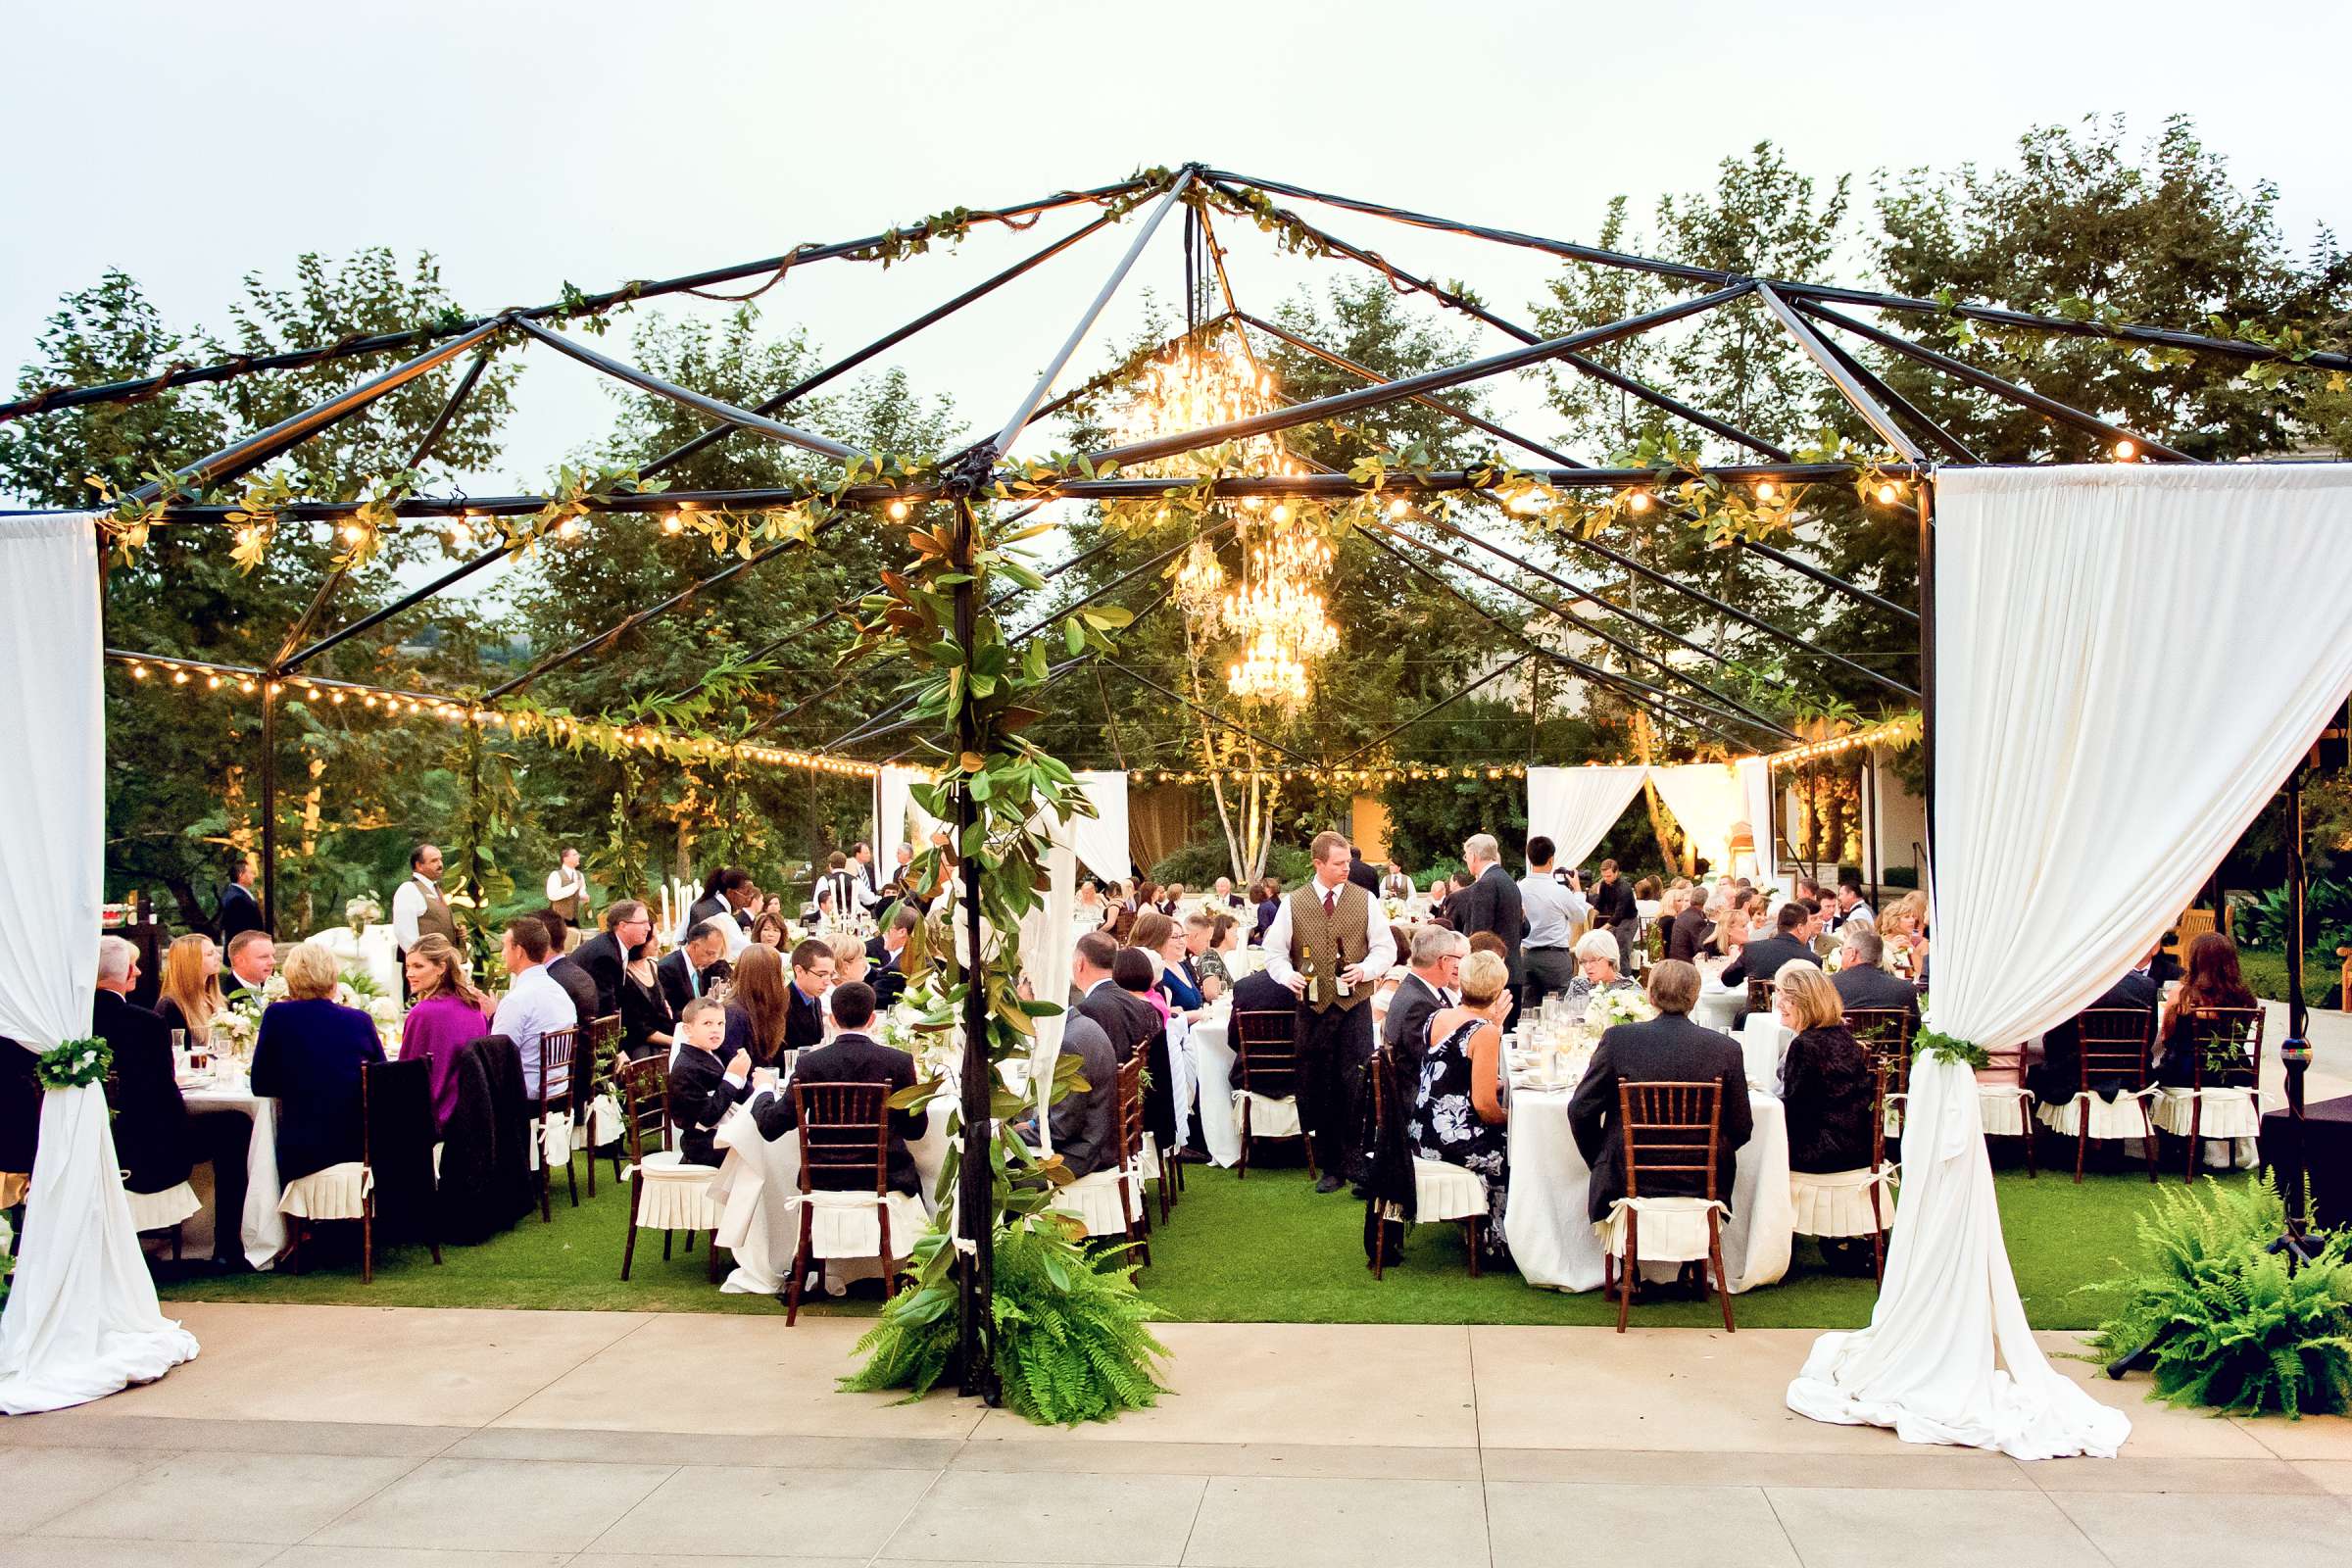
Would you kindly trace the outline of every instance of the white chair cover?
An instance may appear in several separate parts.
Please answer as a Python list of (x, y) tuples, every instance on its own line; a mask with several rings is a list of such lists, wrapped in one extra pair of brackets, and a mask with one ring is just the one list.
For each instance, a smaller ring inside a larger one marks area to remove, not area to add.
[(581, 1146), (576, 1141), (570, 1112), (566, 1109), (548, 1112), (541, 1124), (539, 1137), (526, 1146), (529, 1157), (526, 1168), (536, 1173), (543, 1158), (551, 1170), (557, 1165), (567, 1163), (572, 1150)]
[[(1129, 1182), (1129, 1173), (1119, 1168), (1106, 1168), (1090, 1174), (1058, 1189), (1049, 1206), (1053, 1211), (1072, 1215), (1084, 1223), (1086, 1236), (1126, 1235), (1128, 1210), (1122, 1200), (1122, 1190)], [(1134, 1202), (1140, 1215), (1142, 1202), (1139, 1178)]]
[(665, 1230), (717, 1230), (725, 1215), (721, 1204), (710, 1197), (710, 1186), (718, 1173), (716, 1167), (687, 1163), (674, 1151), (648, 1155), (643, 1164), (624, 1168), (624, 1179), (632, 1173), (642, 1175), (635, 1218), (639, 1228)]
[(145, 1194), (125, 1190), (134, 1229), (141, 1233), (172, 1229), (200, 1210), (202, 1205), (190, 1184), (183, 1182), (163, 1191)]
[(1276, 1099), (1243, 1090), (1235, 1090), (1232, 1096), (1237, 1118), (1247, 1109), (1247, 1131), (1251, 1138), (1280, 1138), (1300, 1136), (1302, 1125), (1296, 1096)]
[[(1794, 1234), (1829, 1238), (1867, 1237), (1892, 1225), (1895, 1210), (1894, 1166), (1889, 1164), (1874, 1169), (1867, 1167), (1833, 1173), (1790, 1172), (1790, 1199), (1795, 1217)], [(1874, 1211), (1872, 1193), (1879, 1193), (1878, 1205)]]
[(931, 1219), (918, 1198), (893, 1191), (884, 1195), (879, 1206), (873, 1193), (819, 1191), (795, 1196), (791, 1202), (807, 1205), (811, 1212), (811, 1256), (816, 1259), (876, 1258), (881, 1254), (881, 1214), (887, 1208), (893, 1258), (903, 1261), (911, 1253), (914, 1242), (931, 1228)]
[(571, 1133), (571, 1149), (605, 1148), (621, 1138), (621, 1114), (617, 1102), (609, 1092), (600, 1092), (591, 1101), (586, 1117), (572, 1126)]
[(1979, 1092), (1984, 1130), (1988, 1137), (2022, 1137), (2030, 1130), (2028, 1106), (2033, 1097), (2016, 1084), (1979, 1083)]
[(1417, 1222), (1441, 1222), (1487, 1217), (1490, 1211), (1485, 1182), (1478, 1174), (1456, 1164), (1415, 1157), (1413, 1164)]
[(1642, 1262), (1688, 1262), (1707, 1259), (1710, 1254), (1709, 1211), (1728, 1213), (1728, 1208), (1719, 1200), (1683, 1197), (1620, 1198), (1612, 1205), (1608, 1218), (1594, 1224), (1609, 1256), (1622, 1259), (1626, 1254), (1626, 1217), (1629, 1212), (1640, 1215), (1639, 1255)]
[(2084, 1116), (2088, 1118), (2087, 1136), (2093, 1140), (2142, 1139), (2151, 1135), (2151, 1123), (2146, 1098), (2154, 1092), (2152, 1088), (2135, 1094), (2121, 1093), (2111, 1102), (2094, 1093), (2083, 1091), (2063, 1104), (2040, 1104), (2035, 1113), (2042, 1124), (2069, 1138), (2082, 1137)]
[(2199, 1090), (2165, 1085), (2157, 1091), (2149, 1110), (2159, 1129), (2182, 1138), (2190, 1135), (2193, 1123), (2198, 1137), (2221, 1140), (2255, 1139), (2260, 1134), (2260, 1111), (2255, 1090), (2244, 1087), (2216, 1087)]
[(281, 1213), (316, 1220), (359, 1220), (366, 1214), (366, 1200), (372, 1189), (372, 1172), (361, 1161), (347, 1161), (316, 1171), (285, 1185), (278, 1206)]

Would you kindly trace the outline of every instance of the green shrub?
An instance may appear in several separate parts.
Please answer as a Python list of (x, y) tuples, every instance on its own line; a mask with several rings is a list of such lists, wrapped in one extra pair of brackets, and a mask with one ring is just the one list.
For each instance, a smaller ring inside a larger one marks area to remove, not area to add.
[[(1146, 874), (1157, 884), (1182, 883), (1189, 889), (1209, 888), (1218, 876), (1232, 876), (1230, 857), (1222, 837), (1192, 842), (1153, 864)], [(1287, 888), (1304, 883), (1310, 873), (1311, 861), (1305, 848), (1276, 843), (1268, 855), (1267, 874), (1279, 878)]]
[(2241, 1413), (2344, 1410), (2352, 1386), (2352, 1235), (2327, 1237), (2316, 1260), (2289, 1272), (2284, 1256), (2268, 1249), (2284, 1228), (2284, 1205), (2268, 1172), (2232, 1188), (2208, 1178), (2203, 1189), (2166, 1187), (2138, 1221), (2140, 1267), (2084, 1291), (2122, 1298), (2121, 1310), (2102, 1323), (2092, 1342), (2098, 1359), (2120, 1358), (2158, 1339), (2152, 1398)]
[[(2352, 882), (2318, 876), (2308, 881), (2305, 904), (2305, 938), (2312, 947), (2328, 950), (2352, 940)], [(2284, 949), (2289, 901), (2284, 887), (2276, 887), (2259, 892), (2240, 892), (2230, 895), (2235, 936), (2242, 946), (2278, 950)]]
[[(1125, 1409), (1152, 1406), (1161, 1391), (1152, 1363), (1168, 1352), (1146, 1326), (1158, 1312), (1134, 1290), (1131, 1266), (1111, 1250), (1088, 1253), (1048, 1220), (1001, 1229), (995, 1238), (993, 1310), (996, 1333), (996, 1368), (1006, 1406), (1033, 1422), (1056, 1425), (1109, 1419)], [(906, 1388), (910, 1401), (928, 1392), (951, 1368), (957, 1342), (956, 1294), (952, 1278), (899, 1293), (855, 1348), (870, 1357), (865, 1366), (839, 1383), (846, 1392)]]

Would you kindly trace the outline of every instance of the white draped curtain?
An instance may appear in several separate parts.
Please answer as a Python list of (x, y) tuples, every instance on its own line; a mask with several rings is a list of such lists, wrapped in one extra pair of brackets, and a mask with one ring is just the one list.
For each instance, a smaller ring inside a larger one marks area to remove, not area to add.
[(923, 776), (919, 771), (897, 764), (883, 764), (878, 779), (878, 814), (874, 842), (877, 863), (887, 868), (895, 866), (896, 848), (904, 842), (921, 850), (927, 842), (928, 830), (916, 833), (909, 829), (910, 791), (913, 784)]
[(1732, 823), (1743, 819), (1747, 808), (1743, 778), (1735, 763), (1693, 763), (1677, 765), (1652, 765), (1648, 778), (1692, 844), (1695, 855), (1706, 859), (1716, 875), (1729, 871), (1729, 845)]
[(1110, 883), (1123, 879), (1132, 873), (1128, 794), (1129, 774), (1119, 770), (1080, 770), (1074, 774), (1085, 796), (1096, 811), (1094, 818), (1077, 818), (1067, 825), (1079, 863), (1094, 877)]
[(1528, 818), (1530, 835), (1548, 835), (1555, 843), (1555, 864), (1572, 868), (1590, 855), (1628, 808), (1648, 770), (1636, 766), (1536, 767), (1528, 768)]
[[(0, 1030), (22, 1049), (42, 1050), (90, 1034), (103, 885), (104, 745), (96, 540), (92, 516), (0, 518), (0, 727), (27, 749), (10, 772), (10, 809), (0, 821)], [(14, 1286), (0, 1322), (0, 1412), (19, 1414), (81, 1403), (160, 1376), (198, 1351), (194, 1338), (161, 1315), (124, 1197), (103, 1090), (92, 1086), (45, 1094)]]
[[(1936, 945), (1933, 1027), (1994, 1048), (2010, 1046), (2079, 1011), (2148, 949), (2266, 804), (2352, 684), (2352, 466), (2312, 464), (1948, 470), (1936, 480), (1936, 692), (1933, 901)], [(1994, 1446), (2021, 1457), (2115, 1452), (2130, 1426), (2048, 1366), (2030, 1335), (2001, 1240), (1974, 1085), (1965, 1069), (1923, 1061), (1914, 1067), (1901, 1197), (1885, 1285), (1869, 1329), (1823, 1338), (1789, 1394), (1790, 1406), (1821, 1419), (1892, 1425), (1905, 1439)]]
[(1740, 759), (1737, 764), (1744, 799), (1744, 810), (1752, 835), (1756, 864), (1753, 880), (1760, 888), (1777, 885), (1777, 814), (1771, 768), (1766, 760), (1759, 756)]

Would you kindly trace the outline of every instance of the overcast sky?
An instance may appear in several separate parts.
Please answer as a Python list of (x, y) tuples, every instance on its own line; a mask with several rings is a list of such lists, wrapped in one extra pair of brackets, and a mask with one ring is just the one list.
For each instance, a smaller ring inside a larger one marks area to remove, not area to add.
[[(134, 273), (173, 323), (220, 326), (244, 271), (283, 281), (295, 254), (378, 244), (438, 255), (455, 297), (474, 311), (553, 299), (566, 278), (589, 290), (863, 234), (957, 203), (992, 207), (1189, 159), (1563, 238), (1591, 237), (1613, 192), (1637, 201), (1709, 184), (1718, 161), (1768, 137), (1818, 175), (2004, 160), (2028, 125), (2123, 111), (2137, 137), (2185, 110), (2242, 178), (2276, 180), (2291, 239), (2352, 215), (2340, 98), (2318, 75), (2352, 43), (2352, 6), (2278, 0), (2243, 8), (1991, 0), (1962, 8), (1642, 0), (1641, 4), (609, 4), (75, 3), (0, 5), (0, 63), (15, 144), (0, 173), (15, 243), (0, 249), (0, 340), (10, 380), (58, 296), (115, 265)], [(922, 388), (952, 392), (975, 425), (999, 423), (1116, 259), (1119, 240), (1103, 234), (898, 354)], [(976, 236), (959, 257), (810, 268), (768, 296), (768, 323), (805, 322), (822, 348), (850, 349), (1041, 243), (1042, 231)], [(527, 489), (610, 418), (592, 371), (531, 353), (504, 468), (472, 489)], [(1522, 314), (1544, 270), (1539, 259), (1316, 209), (1308, 215), (1412, 268), (1470, 280), (1505, 315)], [(1307, 266), (1231, 234), (1244, 300), (1263, 310), (1306, 276)], [(1172, 222), (1137, 276), (1171, 297), (1181, 270)]]

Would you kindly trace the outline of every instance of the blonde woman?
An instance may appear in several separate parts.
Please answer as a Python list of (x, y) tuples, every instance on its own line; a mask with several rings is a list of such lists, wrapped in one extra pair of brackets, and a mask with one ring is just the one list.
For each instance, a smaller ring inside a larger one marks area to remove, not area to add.
[(1779, 1018), (1795, 1036), (1786, 1050), (1782, 1069), (1782, 1094), (1789, 1135), (1790, 1168), (1797, 1172), (1826, 1173), (1855, 1170), (1871, 1164), (1874, 1080), (1867, 1053), (1843, 1024), (1843, 1005), (1832, 979), (1817, 965), (1796, 958), (1784, 965), (1775, 977)]
[(1928, 900), (1925, 892), (1915, 890), (1891, 902), (1879, 917), (1878, 926), (1884, 945), (1886, 967), (1893, 973), (1915, 981), (1926, 980), (1929, 960), (1928, 920)]
[(189, 1045), (209, 1041), (211, 1023), (226, 1006), (219, 979), (221, 967), (220, 951), (210, 937), (198, 932), (176, 938), (167, 951), (162, 967), (158, 1012), (168, 1029), (182, 1030)]
[(363, 1157), (361, 1074), (364, 1065), (386, 1059), (370, 1015), (333, 1001), (341, 976), (339, 959), (325, 947), (308, 941), (295, 947), (280, 965), (288, 996), (265, 1008), (254, 1054), (251, 1083), (254, 1095), (278, 1100), (277, 1151), (280, 1179), (289, 1182), (336, 1164)]
[(1422, 1053), (1407, 1136), (1414, 1157), (1463, 1166), (1479, 1176), (1486, 1188), (1490, 1213), (1479, 1242), (1483, 1260), (1508, 1259), (1504, 1223), (1507, 1189), (1507, 1114), (1501, 1101), (1501, 1023), (1511, 1004), (1506, 961), (1499, 955), (1474, 951), (1460, 965), (1461, 1005), (1440, 1009), (1430, 1020), (1428, 1048)]

